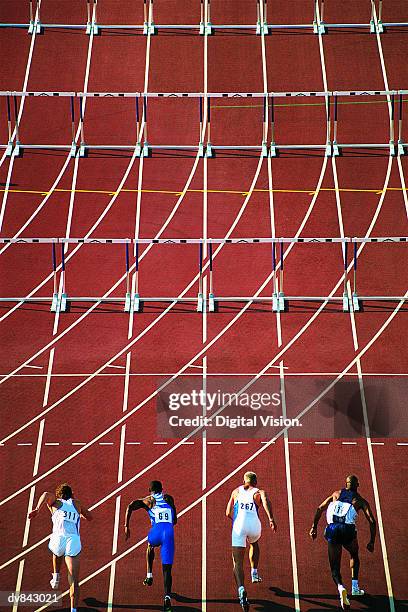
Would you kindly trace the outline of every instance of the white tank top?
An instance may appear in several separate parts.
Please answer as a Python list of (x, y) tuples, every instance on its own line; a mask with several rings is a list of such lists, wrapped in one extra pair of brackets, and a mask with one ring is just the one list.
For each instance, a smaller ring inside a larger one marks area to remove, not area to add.
[(74, 505), (72, 499), (67, 500), (61, 499), (57, 499), (62, 504), (59, 508), (54, 510), (52, 514), (53, 534), (61, 536), (79, 535), (80, 519), (80, 515)]
[(336, 523), (355, 524), (358, 514), (353, 505), (350, 503), (338, 500), (330, 503), (327, 509), (326, 516), (328, 524)]
[(245, 489), (244, 486), (240, 486), (238, 490), (238, 495), (235, 501), (234, 508), (234, 519), (241, 515), (245, 515), (245, 518), (258, 517), (258, 508), (254, 500), (254, 495), (260, 490), (256, 488)]

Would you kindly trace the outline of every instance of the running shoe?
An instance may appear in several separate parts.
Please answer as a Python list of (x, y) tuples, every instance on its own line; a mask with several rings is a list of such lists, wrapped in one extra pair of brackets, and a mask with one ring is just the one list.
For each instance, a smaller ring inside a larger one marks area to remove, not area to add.
[(146, 586), (152, 586), (153, 582), (153, 577), (145, 577), (145, 579), (143, 581), (143, 585)]
[(59, 586), (60, 578), (58, 577), (54, 578), (53, 577), (50, 581), (50, 585), (53, 590), (57, 590)]
[(258, 583), (262, 582), (262, 578), (258, 575), (260, 574), (255, 574), (257, 575), (252, 575), (251, 579), (252, 581), (252, 583)]
[(340, 599), (341, 607), (343, 610), (350, 610), (350, 602), (348, 598), (347, 591), (345, 588), (341, 591), (340, 595)]
[(245, 590), (244, 590), (241, 595), (239, 599), (239, 602), (243, 611), (246, 612), (250, 611), (249, 610), (249, 603), (247, 598), (247, 594)]
[(163, 611), (166, 612), (172, 612), (172, 609), (171, 600), (170, 596), (165, 596), (164, 600)]
[(353, 586), (352, 591), (352, 596), (361, 596), (365, 595), (365, 591), (359, 588), (360, 587), (354, 588)]

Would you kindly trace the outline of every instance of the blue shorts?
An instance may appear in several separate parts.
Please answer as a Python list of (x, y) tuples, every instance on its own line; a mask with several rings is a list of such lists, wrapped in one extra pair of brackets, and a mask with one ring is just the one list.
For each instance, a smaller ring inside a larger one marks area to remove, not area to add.
[(163, 565), (173, 564), (175, 548), (174, 537), (174, 528), (172, 524), (168, 523), (156, 523), (151, 529), (148, 534), (148, 541), (151, 546), (156, 547), (161, 546), (161, 559)]
[(340, 523), (332, 523), (327, 526), (325, 530), (324, 535), (327, 541), (332, 544), (337, 544), (341, 545), (346, 546), (350, 545), (357, 535), (356, 526), (352, 524)]

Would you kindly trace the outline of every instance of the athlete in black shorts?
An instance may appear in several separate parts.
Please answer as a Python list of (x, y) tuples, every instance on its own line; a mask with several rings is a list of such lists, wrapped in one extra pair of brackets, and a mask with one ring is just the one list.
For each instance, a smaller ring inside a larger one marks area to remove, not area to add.
[(358, 513), (361, 509), (370, 525), (370, 540), (367, 545), (368, 551), (373, 552), (376, 534), (376, 522), (369, 504), (357, 491), (359, 484), (358, 478), (353, 474), (346, 477), (346, 488), (336, 491), (321, 503), (316, 512), (309, 534), (314, 541), (317, 536), (317, 527), (322, 514), (326, 510), (327, 524), (324, 534), (328, 544), (329, 560), (333, 579), (338, 589), (342, 609), (350, 609), (350, 604), (346, 588), (344, 587), (341, 572), (341, 559), (343, 546), (350, 554), (350, 564), (352, 579), (352, 589), (351, 594), (355, 596), (364, 595), (364, 591), (359, 588), (358, 579), (360, 565), (357, 532), (355, 525)]

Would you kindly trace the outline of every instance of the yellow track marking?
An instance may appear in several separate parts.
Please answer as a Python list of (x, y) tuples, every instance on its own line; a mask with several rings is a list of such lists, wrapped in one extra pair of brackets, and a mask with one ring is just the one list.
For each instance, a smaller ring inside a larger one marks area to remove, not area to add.
[[(113, 196), (118, 192), (111, 191), (88, 189), (77, 189), (73, 190), (67, 189), (55, 189), (52, 193), (70, 193), (99, 194)], [(167, 190), (144, 189), (140, 190), (134, 189), (122, 189), (121, 192), (134, 193), (159, 194), (179, 196), (182, 192)], [(345, 193), (371, 193), (377, 195), (381, 195), (384, 190), (357, 188), (342, 188), (338, 191)], [(206, 193), (233, 195), (247, 196), (249, 192), (237, 190), (207, 189)], [(51, 192), (36, 190), (4, 189), (0, 189), (0, 193), (2, 192), (28, 194), (41, 195), (46, 196)], [(272, 193), (302, 193), (310, 195), (314, 195), (315, 191), (307, 189), (272, 189)], [(384, 191), (388, 192), (393, 191), (408, 191), (408, 187), (404, 188), (400, 187), (389, 187)], [(201, 189), (188, 189), (187, 193), (196, 193), (201, 194), (205, 191)], [(269, 189), (254, 189), (253, 192), (262, 193), (269, 193)], [(320, 191), (335, 192), (335, 188), (321, 188)]]

